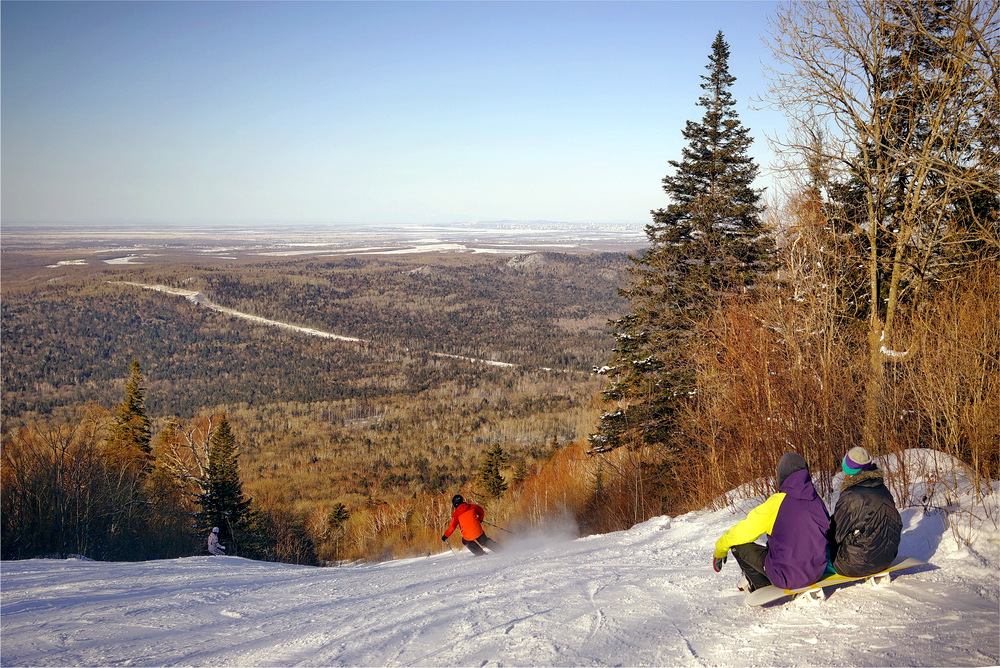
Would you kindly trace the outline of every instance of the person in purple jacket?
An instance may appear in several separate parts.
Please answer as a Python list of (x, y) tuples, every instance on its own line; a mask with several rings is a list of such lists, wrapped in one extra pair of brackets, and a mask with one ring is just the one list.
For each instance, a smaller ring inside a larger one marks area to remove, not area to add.
[[(725, 532), (716, 542), (713, 565), (716, 572), (720, 571), (730, 550), (740, 566), (747, 582), (739, 587), (751, 591), (771, 584), (783, 588), (798, 588), (814, 583), (824, 575), (828, 561), (828, 543), (826, 535), (831, 523), (826, 507), (814, 488), (807, 465), (803, 457), (796, 453), (786, 453), (779, 461), (777, 468), (777, 492), (749, 512), (747, 517)], [(763, 534), (768, 535), (767, 546), (760, 545), (755, 542)]]

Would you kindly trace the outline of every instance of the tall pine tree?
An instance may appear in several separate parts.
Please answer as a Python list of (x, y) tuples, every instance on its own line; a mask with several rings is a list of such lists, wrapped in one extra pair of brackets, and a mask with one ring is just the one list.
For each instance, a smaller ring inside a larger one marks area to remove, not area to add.
[(728, 68), (729, 48), (720, 30), (713, 43), (698, 105), (705, 110), (701, 122), (688, 121), (682, 134), (687, 142), (681, 160), (668, 162), (676, 170), (661, 181), (671, 201), (668, 207), (652, 211), (652, 223), (645, 227), (650, 246), (643, 255), (632, 258), (631, 279), (621, 294), (629, 299), (632, 312), (612, 323), (617, 342), (611, 363), (602, 370), (612, 381), (604, 394), (617, 408), (602, 415), (599, 431), (590, 440), (596, 451), (609, 450), (624, 444), (664, 443), (671, 427), (678, 399), (694, 389), (687, 349), (692, 344), (693, 324), (728, 297), (744, 292), (773, 268), (774, 240), (761, 223), (761, 191), (752, 188), (759, 169), (748, 152), (753, 140), (739, 119), (730, 89), (735, 81)]

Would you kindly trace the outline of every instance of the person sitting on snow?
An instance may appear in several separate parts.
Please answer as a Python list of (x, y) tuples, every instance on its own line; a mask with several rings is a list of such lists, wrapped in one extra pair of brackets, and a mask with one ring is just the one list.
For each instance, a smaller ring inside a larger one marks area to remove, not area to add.
[[(806, 461), (798, 453), (786, 453), (779, 461), (776, 473), (778, 491), (748, 513), (747, 517), (725, 532), (716, 542), (713, 563), (716, 572), (720, 571), (730, 549), (742, 570), (747, 582), (740, 585), (740, 589), (754, 590), (771, 584), (783, 588), (796, 588), (809, 585), (819, 580), (827, 568), (829, 551), (827, 537), (830, 522), (826, 507), (814, 488)], [(763, 534), (769, 535), (767, 545), (763, 546), (753, 542)]]
[(466, 502), (461, 495), (455, 495), (452, 500), (454, 510), (450, 524), (442, 537), (442, 541), (446, 542), (457, 526), (461, 531), (463, 544), (476, 556), (483, 556), (485, 553), (483, 547), (487, 548), (491, 551), (500, 551), (501, 547), (486, 535), (481, 524), (485, 516), (485, 512), (480, 506)]
[(214, 527), (208, 537), (208, 541), (207, 548), (210, 554), (220, 556), (225, 555), (225, 547), (219, 543), (219, 527)]
[(891, 494), (884, 484), (882, 476), (867, 450), (861, 447), (853, 447), (843, 458), (842, 467), (845, 477), (832, 519), (829, 534), (831, 564), (836, 572), (843, 575), (859, 577), (875, 574), (889, 567), (897, 555), (902, 531), (902, 521)]

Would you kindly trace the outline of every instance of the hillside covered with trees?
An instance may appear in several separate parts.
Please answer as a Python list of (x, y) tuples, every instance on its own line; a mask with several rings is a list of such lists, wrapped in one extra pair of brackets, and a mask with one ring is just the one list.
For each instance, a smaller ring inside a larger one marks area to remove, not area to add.
[[(624, 254), (571, 255), (543, 253), (523, 257), (425, 255), (409, 259), (353, 258), (197, 266), (168, 262), (146, 267), (83, 269), (54, 281), (31, 280), (37, 274), (9, 272), (4, 284), (4, 406), (5, 469), (12, 497), (26, 475), (62, 447), (62, 458), (103, 458), (122, 393), (128, 392), (130, 359), (140, 366), (149, 444), (157, 473), (144, 482), (176, 480), (176, 500), (185, 501), (168, 514), (194, 517), (206, 487), (209, 445), (222, 415), (231, 423), (248, 498), (282, 530), (290, 552), (298, 555), (300, 543), (317, 543), (320, 558), (392, 555), (393, 545), (440, 535), (441, 518), (417, 531), (413, 510), (474, 480), (483, 453), (492, 446), (505, 450), (507, 479), (521, 479), (555, 452), (584, 436), (592, 424), (599, 381), (590, 371), (609, 345), (605, 323), (622, 309), (617, 291), (626, 261)], [(211, 311), (180, 297), (143, 289), (138, 284), (182, 287), (240, 312), (350, 336), (356, 343), (305, 335)], [(401, 539), (383, 529), (389, 511), (402, 516)], [(180, 550), (199, 547), (173, 533)], [(44, 551), (56, 553), (75, 550), (54, 544)]]
[[(652, 211), (645, 250), (634, 255), (535, 253), (526, 257), (426, 255), (155, 263), (115, 268), (61, 268), (57, 277), (5, 255), (3, 290), (3, 558), (78, 552), (102, 558), (140, 558), (197, 552), (212, 523), (222, 522), (234, 553), (301, 563), (420, 554), (438, 550), (456, 491), (477, 499), (497, 523), (518, 529), (565, 521), (582, 534), (624, 528), (653, 516), (706, 507), (741, 485), (766, 488), (779, 456), (791, 449), (804, 455), (824, 492), (845, 450), (862, 444), (876, 457), (921, 447), (946, 452), (963, 462), (974, 482), (1000, 477), (1000, 161), (997, 3), (882, 0), (868, 3), (790, 3), (778, 12), (770, 39), (776, 64), (763, 97), (790, 120), (779, 150), (787, 173), (782, 194), (759, 191), (751, 130), (740, 121), (728, 45), (721, 31), (711, 45), (694, 119), (682, 129), (685, 147), (661, 182), (669, 205)], [(154, 285), (197, 293), (232, 312), (211, 310), (183, 297), (141, 288)], [(340, 340), (293, 332), (233, 312), (352, 338)], [(901, 495), (907, 473), (903, 467), (887, 484)]]

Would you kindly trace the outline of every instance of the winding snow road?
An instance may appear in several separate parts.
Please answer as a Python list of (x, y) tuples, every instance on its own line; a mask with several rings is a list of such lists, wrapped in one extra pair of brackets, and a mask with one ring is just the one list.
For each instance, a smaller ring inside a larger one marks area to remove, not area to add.
[[(363, 339), (337, 334), (303, 326), (270, 319), (250, 314), (216, 304), (200, 292), (156, 284), (151, 285), (142, 283), (126, 281), (120, 281), (119, 284), (129, 285), (183, 297), (195, 304), (226, 315), (251, 321), (258, 324), (276, 327), (307, 335), (353, 343), (372, 343)], [(431, 356), (484, 364), (500, 367), (514, 368), (521, 365), (497, 361), (451, 354), (435, 352), (427, 352)]]

